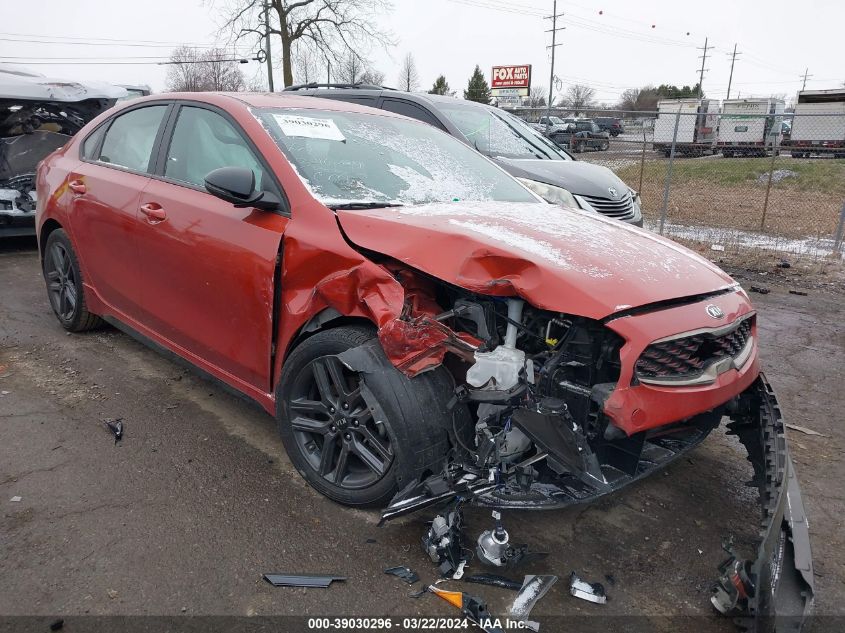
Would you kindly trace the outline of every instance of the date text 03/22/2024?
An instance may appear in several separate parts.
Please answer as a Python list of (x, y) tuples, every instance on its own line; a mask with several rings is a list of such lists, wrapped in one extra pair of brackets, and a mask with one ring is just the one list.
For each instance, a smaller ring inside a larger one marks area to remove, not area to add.
[[(307, 625), (309, 630), (317, 631), (324, 630), (388, 630), (392, 629), (410, 631), (431, 630), (435, 631), (444, 630), (461, 630), (475, 628), (475, 624), (466, 618), (413, 617), (397, 619), (388, 618), (309, 618)], [(480, 623), (484, 629), (521, 630), (526, 630), (530, 628), (527, 622), (501, 618), (492, 618)]]

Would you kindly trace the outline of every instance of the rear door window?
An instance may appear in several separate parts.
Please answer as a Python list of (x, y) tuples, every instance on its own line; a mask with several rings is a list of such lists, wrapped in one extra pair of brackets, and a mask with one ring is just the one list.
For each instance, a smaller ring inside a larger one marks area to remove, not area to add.
[(106, 132), (98, 161), (134, 171), (150, 173), (151, 169), (151, 157), (157, 135), (168, 106), (162, 104), (135, 109), (116, 117)]

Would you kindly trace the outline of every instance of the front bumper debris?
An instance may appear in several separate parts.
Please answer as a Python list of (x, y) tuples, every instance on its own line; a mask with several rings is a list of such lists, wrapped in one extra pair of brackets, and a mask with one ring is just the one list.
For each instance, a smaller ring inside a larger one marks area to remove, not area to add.
[[(499, 508), (541, 509), (588, 502), (650, 474), (699, 444), (719, 423), (723, 413), (729, 417), (728, 433), (736, 435), (745, 447), (754, 470), (753, 484), (758, 487), (762, 520), (760, 538), (754, 559), (743, 560), (730, 551), (730, 558), (721, 565), (711, 601), (716, 609), (735, 618), (739, 626), (756, 633), (786, 633), (799, 631), (812, 608), (814, 595), (813, 569), (808, 524), (797, 478), (787, 447), (784, 424), (775, 394), (762, 373), (736, 400), (710, 413), (695, 417), (680, 424), (652, 430), (644, 439), (639, 461), (629, 473), (621, 473), (596, 460), (588, 446), (579, 446), (562, 425), (543, 424), (545, 415), (524, 408), (512, 420), (532, 439), (538, 454), (517, 465), (508, 481), (494, 471), (488, 474), (465, 463), (450, 461), (444, 472), (406, 486), (381, 514), (384, 521), (436, 504), (456, 499)], [(554, 460), (567, 471), (554, 482), (534, 480), (520, 487), (519, 473), (541, 461)]]
[(787, 446), (782, 416), (775, 394), (762, 373), (752, 387), (742, 394), (739, 404), (728, 425), (729, 433), (737, 435), (746, 448), (755, 473), (754, 483), (758, 486), (762, 519), (760, 539), (754, 560), (742, 560), (728, 547), (730, 556), (719, 568), (720, 575), (711, 598), (713, 606), (723, 614), (734, 616), (738, 624), (749, 631), (782, 633), (799, 631), (813, 606), (814, 594), (813, 566), (808, 523), (798, 481)]

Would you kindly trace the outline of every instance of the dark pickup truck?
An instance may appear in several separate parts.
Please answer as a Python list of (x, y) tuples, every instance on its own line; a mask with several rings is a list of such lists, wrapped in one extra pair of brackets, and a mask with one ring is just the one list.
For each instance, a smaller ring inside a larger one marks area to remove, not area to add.
[(611, 136), (616, 137), (623, 133), (624, 133), (624, 126), (621, 119), (610, 117), (597, 117), (593, 119), (602, 131), (608, 132)]
[(568, 129), (560, 131), (554, 131), (549, 134), (549, 139), (559, 146), (568, 148), (575, 153), (579, 153), (589, 149), (604, 151), (609, 150), (609, 134), (601, 130), (594, 120), (576, 120), (568, 125)]

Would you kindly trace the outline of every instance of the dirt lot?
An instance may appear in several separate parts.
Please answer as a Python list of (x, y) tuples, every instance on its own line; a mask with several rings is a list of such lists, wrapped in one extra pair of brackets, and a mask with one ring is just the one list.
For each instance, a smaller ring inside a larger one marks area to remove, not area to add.
[[(172, 616), (205, 632), (226, 621), (228, 631), (244, 620), (197, 620), (186, 616), (372, 616), (455, 615), (449, 606), (430, 595), (414, 600), (407, 596), (414, 589), (383, 573), (385, 567), (408, 564), (430, 583), (436, 572), (418, 547), (425, 515), (377, 528), (377, 512), (353, 511), (329, 502), (307, 487), (291, 467), (267, 415), (112, 329), (83, 335), (67, 335), (49, 312), (32, 240), (0, 241), (0, 630), (44, 630), (58, 614), (66, 619), (64, 630), (173, 629), (173, 621), (137, 618), (116, 621), (92, 616)], [(513, 538), (551, 555), (517, 573), (555, 573), (562, 579), (532, 612), (547, 631), (619, 627), (623, 621), (650, 631), (678, 631), (678, 622), (667, 616), (686, 616), (685, 630), (734, 631), (730, 620), (710, 617), (709, 589), (722, 555), (719, 543), (731, 534), (746, 549), (755, 535), (755, 496), (743, 483), (751, 477), (741, 446), (718, 431), (693, 453), (658, 475), (592, 505), (551, 512), (505, 514)], [(774, 286), (770, 295), (753, 296), (759, 308), (764, 361), (788, 421), (814, 429), (824, 436), (789, 433), (793, 455), (805, 495), (815, 555), (818, 615), (812, 631), (839, 631), (845, 623), (845, 462), (843, 295), (809, 289), (809, 297), (789, 295), (786, 288)], [(325, 590), (280, 589), (264, 583), (262, 572), (335, 573), (349, 578)], [(611, 599), (606, 606), (594, 605), (569, 597), (564, 577), (573, 569), (588, 580), (604, 582)], [(514, 595), (508, 591), (453, 582), (446, 584), (486, 597), (493, 613), (503, 613)], [(101, 420), (121, 416), (127, 426), (124, 440), (116, 446)], [(472, 510), (467, 517), (469, 531), (475, 535), (491, 523), (486, 512)], [(289, 621), (275, 630), (308, 630), (304, 621)]]

